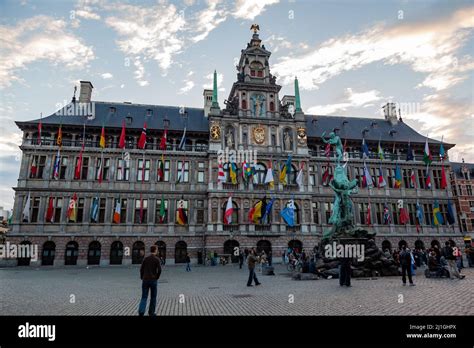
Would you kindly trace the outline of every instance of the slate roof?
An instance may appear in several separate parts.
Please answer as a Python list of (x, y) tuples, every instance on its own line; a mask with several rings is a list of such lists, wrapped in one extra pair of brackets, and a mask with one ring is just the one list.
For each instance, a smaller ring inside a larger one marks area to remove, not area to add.
[(464, 178), (463, 177), (461, 170), (462, 166), (465, 164), (470, 172), (470, 175), (471, 179), (474, 179), (474, 163), (466, 163), (454, 162), (450, 162), (451, 167), (456, 176), (460, 178)]
[[(366, 128), (365, 139), (369, 141), (378, 142), (379, 140), (393, 142), (400, 142), (425, 143), (425, 136), (420, 134), (403, 122), (399, 122), (394, 126), (382, 118), (367, 118), (340, 116), (306, 115), (306, 122), (307, 134), (309, 138), (319, 138), (323, 131), (330, 132), (335, 128), (339, 128), (339, 136), (344, 139), (353, 140), (362, 140), (362, 131)], [(95, 102), (95, 118), (86, 122), (87, 127), (102, 127), (104, 116), (106, 128), (121, 128), (123, 120), (128, 116), (132, 117), (131, 124), (126, 124), (127, 128), (141, 129), (146, 119), (148, 129), (163, 129), (163, 120), (166, 116), (170, 121), (169, 131), (179, 131), (184, 129), (184, 122), (179, 112), (181, 107), (171, 106), (107, 102)], [(204, 108), (186, 108), (188, 115), (187, 131), (209, 133), (209, 121), (204, 115)], [(55, 113), (42, 119), (43, 125), (56, 124), (83, 126), (85, 116), (60, 116)], [(39, 119), (29, 121), (17, 121), (16, 123), (21, 129), (25, 126), (38, 123)], [(428, 139), (429, 143), (439, 145), (439, 140)], [(153, 111), (151, 116), (146, 116), (148, 108)], [(112, 115), (110, 110), (111, 106), (117, 110)], [(447, 150), (455, 144), (445, 144)], [(390, 131), (397, 131), (392, 135), (390, 135)], [(314, 124), (313, 119), (318, 119)], [(376, 125), (372, 125), (375, 121)]]

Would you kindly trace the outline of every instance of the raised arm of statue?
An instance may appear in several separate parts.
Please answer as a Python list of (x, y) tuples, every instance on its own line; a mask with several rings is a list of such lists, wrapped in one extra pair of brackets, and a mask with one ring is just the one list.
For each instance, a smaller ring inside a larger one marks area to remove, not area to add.
[(321, 138), (323, 141), (323, 142), (327, 144), (329, 141), (325, 139), (326, 132), (324, 131), (321, 136)]

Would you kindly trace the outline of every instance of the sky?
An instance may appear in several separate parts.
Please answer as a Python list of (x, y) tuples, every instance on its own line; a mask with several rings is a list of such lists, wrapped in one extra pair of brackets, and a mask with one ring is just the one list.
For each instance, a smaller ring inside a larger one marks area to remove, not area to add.
[(94, 85), (92, 100), (203, 107), (203, 89), (211, 87), (213, 70), (218, 72), (219, 101), (222, 106), (236, 77), (236, 66), (242, 50), (251, 37), (250, 25), (258, 22), (263, 45), (271, 52), (270, 68), (282, 88), (280, 95), (293, 95), (293, 78), (298, 76), (303, 111), (308, 114), (382, 118), (381, 106), (390, 101), (399, 103), (403, 120), (419, 132), (432, 138), (456, 144), (449, 154), (451, 161), (474, 162), (473, 53), (474, 6), (472, 1), (441, 1), (419, 0), (412, 1), (288, 0), (221, 0), (140, 1), (82, 0), (77, 1), (41, 0), (0, 1), (0, 186), (0, 206), (11, 210), (19, 171), (21, 134), (14, 122), (37, 119), (40, 114), (50, 115), (71, 100), (74, 88), (80, 80), (89, 80)]

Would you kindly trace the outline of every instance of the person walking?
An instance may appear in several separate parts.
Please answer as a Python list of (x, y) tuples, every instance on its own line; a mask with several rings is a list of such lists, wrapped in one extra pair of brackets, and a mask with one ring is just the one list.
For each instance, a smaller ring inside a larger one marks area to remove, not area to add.
[(140, 275), (142, 282), (142, 295), (138, 310), (139, 316), (144, 316), (146, 308), (148, 296), (149, 292), (151, 292), (150, 299), (148, 314), (151, 316), (156, 316), (155, 311), (156, 307), (157, 289), (157, 282), (160, 277), (161, 273), (161, 264), (160, 260), (157, 256), (158, 249), (156, 245), (150, 246), (150, 255), (145, 258), (142, 263), (140, 269)]
[(255, 267), (257, 260), (257, 258), (255, 250), (252, 250), (247, 258), (248, 262), (249, 276), (247, 284), (248, 288), (249, 287), (253, 286), (251, 281), (254, 281), (256, 286), (261, 285), (261, 284), (258, 280), (255, 273)]
[(190, 272), (191, 271), (190, 262), (191, 262), (190, 257), (188, 252), (186, 255), (186, 272)]
[(447, 261), (450, 274), (450, 279), (452, 279), (452, 275), (456, 276), (459, 279), (464, 279), (465, 276), (460, 274), (457, 267), (456, 262), (456, 257), (453, 249), (450, 242), (446, 240), (445, 245), (443, 249), (443, 255), (446, 260)]
[(411, 286), (415, 286), (412, 279), (412, 256), (410, 251), (405, 244), (402, 246), (402, 250), (400, 253), (400, 262), (402, 270), (402, 278), (403, 286), (406, 286), (406, 277), (408, 274), (408, 278), (410, 285)]
[(239, 269), (242, 269), (242, 267), (244, 260), (244, 254), (242, 250), (240, 250), (239, 255)]

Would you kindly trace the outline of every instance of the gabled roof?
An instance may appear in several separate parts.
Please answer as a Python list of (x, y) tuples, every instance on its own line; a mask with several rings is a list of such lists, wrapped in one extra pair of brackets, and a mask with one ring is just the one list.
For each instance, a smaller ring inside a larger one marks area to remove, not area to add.
[(474, 178), (474, 163), (468, 163), (454, 162), (450, 162), (451, 167), (456, 176), (460, 178), (463, 178), (462, 171), (462, 167), (465, 165), (470, 173), (470, 176), (473, 180)]

